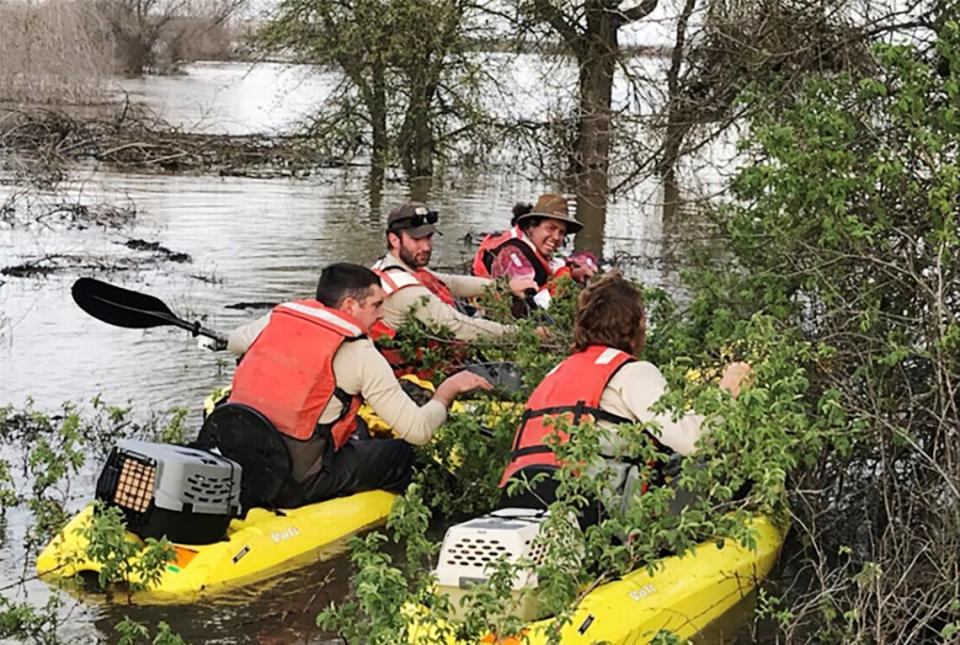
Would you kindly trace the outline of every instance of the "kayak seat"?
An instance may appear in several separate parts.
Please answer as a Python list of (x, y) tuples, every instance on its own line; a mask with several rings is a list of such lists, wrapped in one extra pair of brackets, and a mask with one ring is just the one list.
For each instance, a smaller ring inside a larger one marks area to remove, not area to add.
[(216, 452), (240, 464), (242, 469), (240, 502), (244, 513), (251, 507), (275, 508), (275, 501), (286, 486), (296, 486), (292, 479), (292, 461), (286, 445), (272, 422), (254, 408), (239, 403), (226, 403), (216, 407), (206, 418), (193, 447)]

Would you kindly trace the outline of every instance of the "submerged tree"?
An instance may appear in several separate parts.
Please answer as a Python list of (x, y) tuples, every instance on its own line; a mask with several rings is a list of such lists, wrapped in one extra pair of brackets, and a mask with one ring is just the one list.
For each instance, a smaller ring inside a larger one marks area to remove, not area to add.
[(260, 34), (260, 43), (269, 50), (292, 52), (300, 61), (337, 68), (344, 75), (313, 122), (316, 136), (342, 152), (369, 152), (375, 169), (381, 170), (393, 159), (399, 160), (408, 177), (432, 176), (435, 160), (447, 158), (464, 140), (485, 146), (482, 124), (486, 121), (479, 99), (479, 90), (490, 76), (489, 63), (478, 54), (467, 55), (467, 38), (484, 30), (476, 18), (476, 7), (465, 0), (348, 0), (334, 3), (317, 0), (285, 0), (279, 4), (268, 26)]
[[(873, 69), (868, 46), (884, 35), (918, 25), (928, 3), (872, 2), (863, 7), (855, 0), (827, 3), (820, 0), (678, 0), (629, 4), (591, 0), (557, 3), (533, 0), (517, 0), (514, 19), (526, 44), (545, 42), (544, 54), (558, 49), (570, 61), (576, 63), (578, 82), (574, 106), (564, 106), (558, 118), (537, 124), (535, 146), (554, 146), (566, 165), (558, 174), (577, 195), (578, 210), (587, 225), (577, 244), (597, 250), (601, 247), (608, 196), (626, 192), (653, 176), (665, 182), (665, 203), (677, 202), (677, 168), (682, 158), (726, 137), (747, 114), (735, 105), (737, 97), (748, 87), (771, 87), (780, 107), (790, 105), (803, 81), (814, 74), (850, 71), (861, 74)], [(621, 42), (620, 36), (630, 24), (644, 25), (640, 42)], [(653, 21), (674, 33), (671, 41), (660, 40)], [(556, 139), (544, 142), (544, 134)]]
[(559, 43), (561, 52), (572, 57), (576, 62), (578, 73), (576, 99), (577, 105), (566, 153), (567, 158), (566, 179), (576, 196), (578, 214), (586, 226), (577, 237), (577, 247), (601, 251), (609, 188), (608, 178), (615, 116), (612, 111), (614, 76), (626, 53), (618, 41), (623, 27), (643, 19), (656, 9), (659, 0), (645, 0), (628, 8), (621, 8), (622, 3), (617, 0), (587, 0), (557, 3), (546, 0), (518, 0), (514, 7), (516, 23), (531, 41), (547, 37), (552, 45)]
[(796, 98), (804, 81), (814, 75), (848, 72), (861, 76), (876, 69), (869, 51), (870, 40), (896, 28), (910, 13), (899, 15), (895, 7), (872, 3), (875, 13), (869, 16), (858, 15), (851, 0), (827, 4), (817, 0), (684, 0), (676, 27), (674, 47), (662, 97), (656, 101), (661, 105), (654, 123), (660, 145), (654, 153), (638, 166), (650, 165), (665, 185), (665, 203), (669, 206), (677, 202), (677, 166), (683, 156), (716, 140), (755, 106), (735, 103), (742, 92), (751, 87), (765, 88), (770, 101), (781, 107), (789, 106)]
[(161, 49), (168, 49), (169, 58), (176, 58), (176, 53), (182, 50), (182, 40), (187, 36), (195, 38), (205, 30), (221, 27), (246, 4), (246, 0), (96, 0), (95, 6), (97, 11), (108, 23), (116, 46), (118, 65), (123, 72), (130, 74), (141, 74), (147, 70), (156, 68)]

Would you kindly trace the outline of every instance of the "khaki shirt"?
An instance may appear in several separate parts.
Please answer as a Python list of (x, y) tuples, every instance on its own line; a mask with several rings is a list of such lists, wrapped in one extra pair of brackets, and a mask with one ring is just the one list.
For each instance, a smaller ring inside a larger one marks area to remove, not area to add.
[[(675, 422), (669, 413), (654, 414), (649, 408), (666, 392), (667, 382), (657, 367), (648, 362), (637, 361), (623, 365), (610, 380), (602, 392), (599, 405), (600, 409), (636, 422), (656, 422), (661, 427), (657, 439), (665, 446), (683, 455), (688, 455), (694, 451), (696, 443), (704, 431), (703, 416), (688, 412)], [(629, 472), (636, 467), (616, 459), (616, 455), (622, 454), (623, 442), (617, 435), (617, 424), (601, 421), (597, 424), (608, 431), (608, 437), (601, 437), (600, 448), (602, 455), (609, 455), (614, 459), (605, 459), (588, 468), (588, 473), (597, 473), (603, 469), (611, 469), (614, 475), (609, 487), (610, 494), (630, 494), (624, 488)]]
[[(516, 332), (517, 328), (513, 325), (504, 325), (493, 321), (467, 316), (441, 300), (424, 286), (416, 285), (400, 289), (388, 296), (384, 303), (384, 322), (395, 330), (405, 322), (408, 312), (412, 312), (416, 319), (430, 329), (445, 327), (459, 340), (469, 341), (479, 339), (499, 338)], [(455, 297), (468, 298), (481, 295), (486, 287), (492, 283), (491, 279), (462, 275), (435, 273), (448, 286)], [(390, 252), (378, 263), (377, 268), (385, 270), (391, 267), (399, 267), (411, 273), (414, 270)]]
[[(690, 455), (695, 449), (695, 445), (704, 432), (704, 416), (689, 411), (675, 422), (669, 413), (652, 413), (649, 408), (666, 392), (667, 382), (657, 367), (646, 361), (635, 361), (622, 366), (608, 383), (602, 393), (599, 407), (605, 411), (638, 422), (657, 422), (661, 428), (658, 440), (665, 446), (683, 455)], [(616, 442), (616, 425), (601, 421), (602, 426), (610, 431), (610, 440), (602, 448), (606, 454), (616, 454), (605, 450), (614, 450)]]
[[(367, 337), (342, 343), (333, 360), (333, 370), (337, 386), (350, 395), (360, 394), (378, 416), (392, 428), (396, 436), (414, 445), (423, 445), (430, 441), (435, 431), (447, 419), (447, 409), (441, 402), (432, 400), (419, 407), (402, 389), (387, 361)], [(283, 436), (293, 459), (293, 478), (301, 482), (321, 471), (324, 444), (321, 440), (299, 441)], [(270, 313), (231, 332), (228, 339), (228, 350), (242, 356), (269, 321)], [(318, 419), (319, 423), (332, 423), (342, 411), (342, 403), (332, 397)]]

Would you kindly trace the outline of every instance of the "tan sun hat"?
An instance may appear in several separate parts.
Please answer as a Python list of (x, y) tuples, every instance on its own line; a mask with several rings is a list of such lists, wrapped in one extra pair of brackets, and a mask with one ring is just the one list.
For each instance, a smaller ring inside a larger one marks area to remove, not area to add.
[(582, 230), (583, 226), (575, 217), (569, 214), (567, 199), (561, 195), (552, 193), (548, 193), (540, 196), (530, 212), (517, 218), (516, 223), (520, 224), (524, 221), (535, 217), (555, 219), (567, 223), (567, 234), (573, 234)]

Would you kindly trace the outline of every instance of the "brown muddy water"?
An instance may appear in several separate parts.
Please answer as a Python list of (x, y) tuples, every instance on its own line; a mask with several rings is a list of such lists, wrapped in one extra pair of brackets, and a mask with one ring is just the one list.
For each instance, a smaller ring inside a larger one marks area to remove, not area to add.
[[(303, 180), (116, 174), (93, 168), (77, 168), (63, 188), (71, 202), (128, 206), (137, 212), (131, 224), (117, 228), (64, 226), (53, 221), (27, 221), (0, 227), (0, 268), (52, 255), (92, 258), (105, 267), (122, 263), (126, 270), (68, 269), (40, 277), (0, 277), (0, 404), (21, 405), (31, 397), (39, 410), (54, 410), (63, 401), (87, 402), (97, 394), (110, 404), (131, 404), (136, 418), (182, 406), (189, 409), (189, 428), (198, 429), (201, 400), (214, 388), (229, 383), (234, 363), (226, 354), (200, 350), (186, 333), (169, 327), (142, 331), (111, 327), (84, 314), (71, 301), (68, 289), (77, 276), (90, 275), (162, 298), (185, 319), (201, 318), (208, 328), (227, 331), (265, 311), (227, 307), (240, 302), (276, 302), (310, 294), (321, 266), (338, 260), (370, 264), (383, 252), (386, 212), (409, 197), (407, 186), (388, 180), (382, 192), (370, 192), (364, 168), (329, 170)], [(279, 643), (326, 642), (313, 621), (320, 608), (346, 594), (349, 563), (343, 555), (253, 588), (183, 606), (137, 607), (91, 594), (68, 602), (61, 634), (78, 643), (115, 641), (114, 625), (126, 616), (153, 626), (162, 619), (189, 642), (225, 643), (246, 642)], [(218, 65), (193, 66), (185, 77), (131, 81), (126, 90), (160, 110), (168, 120), (198, 127), (210, 123), (225, 131), (259, 131), (285, 128), (323, 92), (329, 79), (286, 77), (275, 69), (252, 73), (247, 66)], [(429, 201), (440, 210), (443, 236), (437, 238), (433, 265), (453, 267), (472, 256), (469, 234), (505, 228), (513, 202), (532, 199), (550, 187), (504, 176), (449, 177), (432, 188)], [(665, 259), (664, 239), (672, 235), (658, 215), (656, 186), (611, 207), (605, 256), (631, 255), (630, 272), (647, 283), (675, 286), (675, 271)], [(7, 513), (5, 537), (0, 541), (0, 577), (3, 596), (42, 606), (52, 591), (41, 581), (15, 582), (32, 574), (32, 559), (24, 556), (20, 540), (29, 518), (20, 510)], [(155, 261), (154, 255), (125, 246), (131, 240), (146, 240), (191, 257), (187, 262)], [(90, 499), (98, 464), (91, 464), (74, 486), (73, 508), (78, 509)], [(19, 187), (0, 177), (0, 204)], [(7, 455), (17, 447), (3, 446), (0, 454)]]

